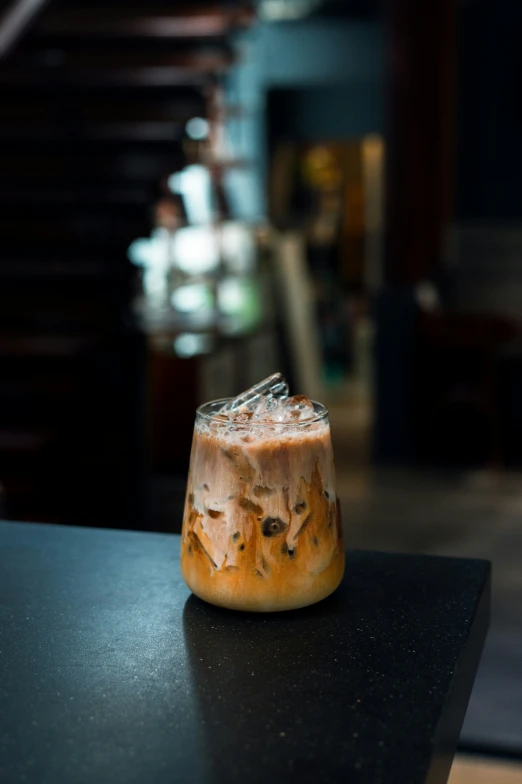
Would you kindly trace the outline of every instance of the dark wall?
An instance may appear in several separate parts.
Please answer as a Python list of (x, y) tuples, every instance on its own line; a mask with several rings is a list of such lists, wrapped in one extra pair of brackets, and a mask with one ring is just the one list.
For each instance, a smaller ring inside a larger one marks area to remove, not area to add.
[(353, 139), (382, 129), (384, 122), (384, 109), (383, 86), (376, 81), (368, 84), (341, 84), (322, 87), (310, 87), (294, 89), (278, 89), (270, 91), (268, 103), (270, 128), (274, 137), (280, 139), (285, 137), (297, 141), (311, 142)]
[(519, 0), (470, 0), (461, 6), (459, 32), (459, 68), (458, 121), (459, 132), (457, 174), (457, 220), (516, 220), (522, 218), (522, 4)]

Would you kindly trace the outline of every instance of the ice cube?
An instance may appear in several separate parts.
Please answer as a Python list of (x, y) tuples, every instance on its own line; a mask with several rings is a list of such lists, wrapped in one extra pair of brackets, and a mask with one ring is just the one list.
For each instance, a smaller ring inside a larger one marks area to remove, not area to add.
[[(274, 375), (274, 381), (272, 385), (269, 390), (268, 394), (280, 400), (284, 400), (288, 398), (289, 394), (289, 387), (287, 382), (279, 373)], [(279, 377), (276, 381), (275, 377)]]
[(213, 416), (213, 421), (219, 423), (227, 423), (231, 420), (229, 420), (229, 416), (221, 410), (218, 413)]
[(246, 407), (243, 407), (238, 411), (231, 412), (230, 416), (230, 420), (235, 424), (247, 424), (251, 420), (254, 415), (254, 411), (250, 410)]
[(289, 390), (288, 385), (281, 373), (276, 373), (255, 385), (238, 396), (227, 405), (227, 409), (232, 411), (246, 407), (251, 410), (255, 410), (261, 397), (283, 399), (288, 397)]
[(287, 418), (287, 412), (284, 405), (283, 401), (275, 401), (279, 404), (272, 411), (270, 417), (272, 422), (279, 423), (284, 423)]
[(280, 401), (270, 396), (263, 395), (257, 402), (254, 412), (254, 418), (259, 421), (264, 421), (271, 422), (276, 421), (274, 417), (281, 406)]
[(282, 403), (285, 409), (287, 420), (296, 422), (305, 421), (313, 418), (317, 415), (312, 401), (304, 395), (297, 395), (284, 400)]

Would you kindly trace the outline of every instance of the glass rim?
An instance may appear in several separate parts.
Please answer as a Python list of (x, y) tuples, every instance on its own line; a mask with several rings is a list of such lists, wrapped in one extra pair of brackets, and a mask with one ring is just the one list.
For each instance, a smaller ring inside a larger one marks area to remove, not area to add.
[(229, 427), (239, 427), (243, 428), (248, 427), (271, 427), (275, 426), (283, 428), (290, 428), (303, 427), (326, 420), (328, 416), (328, 410), (325, 405), (317, 401), (310, 400), (314, 407), (318, 409), (316, 415), (308, 419), (304, 420), (289, 422), (250, 421), (236, 423), (232, 420), (219, 422), (215, 420), (215, 414), (211, 414), (204, 411), (204, 409), (213, 405), (218, 404), (222, 405), (234, 399), (233, 397), (227, 397), (225, 398), (220, 398), (201, 404), (196, 410), (196, 416), (207, 422)]

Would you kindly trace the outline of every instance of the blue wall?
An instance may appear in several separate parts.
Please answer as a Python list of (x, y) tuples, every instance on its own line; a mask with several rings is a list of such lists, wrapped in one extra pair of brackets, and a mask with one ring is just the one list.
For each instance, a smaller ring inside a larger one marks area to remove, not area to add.
[(306, 84), (325, 84), (333, 80), (337, 82), (360, 82), (381, 80), (383, 72), (381, 31), (378, 24), (329, 20), (315, 20), (292, 23), (264, 25), (259, 27), (257, 46), (260, 68), (265, 85), (276, 86), (294, 86)]

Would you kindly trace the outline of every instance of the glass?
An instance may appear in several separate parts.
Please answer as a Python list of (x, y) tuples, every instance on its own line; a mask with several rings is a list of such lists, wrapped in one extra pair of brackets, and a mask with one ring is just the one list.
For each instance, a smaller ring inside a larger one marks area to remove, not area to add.
[(218, 412), (232, 401), (225, 399), (204, 404), (197, 411), (192, 448), (182, 531), (181, 570), (188, 587), (201, 599), (226, 608), (250, 611), (274, 611), (294, 609), (318, 602), (336, 590), (344, 573), (344, 554), (340, 509), (336, 494), (334, 464), (327, 410), (322, 404), (313, 402), (314, 416), (304, 421), (279, 423), (253, 422), (241, 416), (232, 421)]

